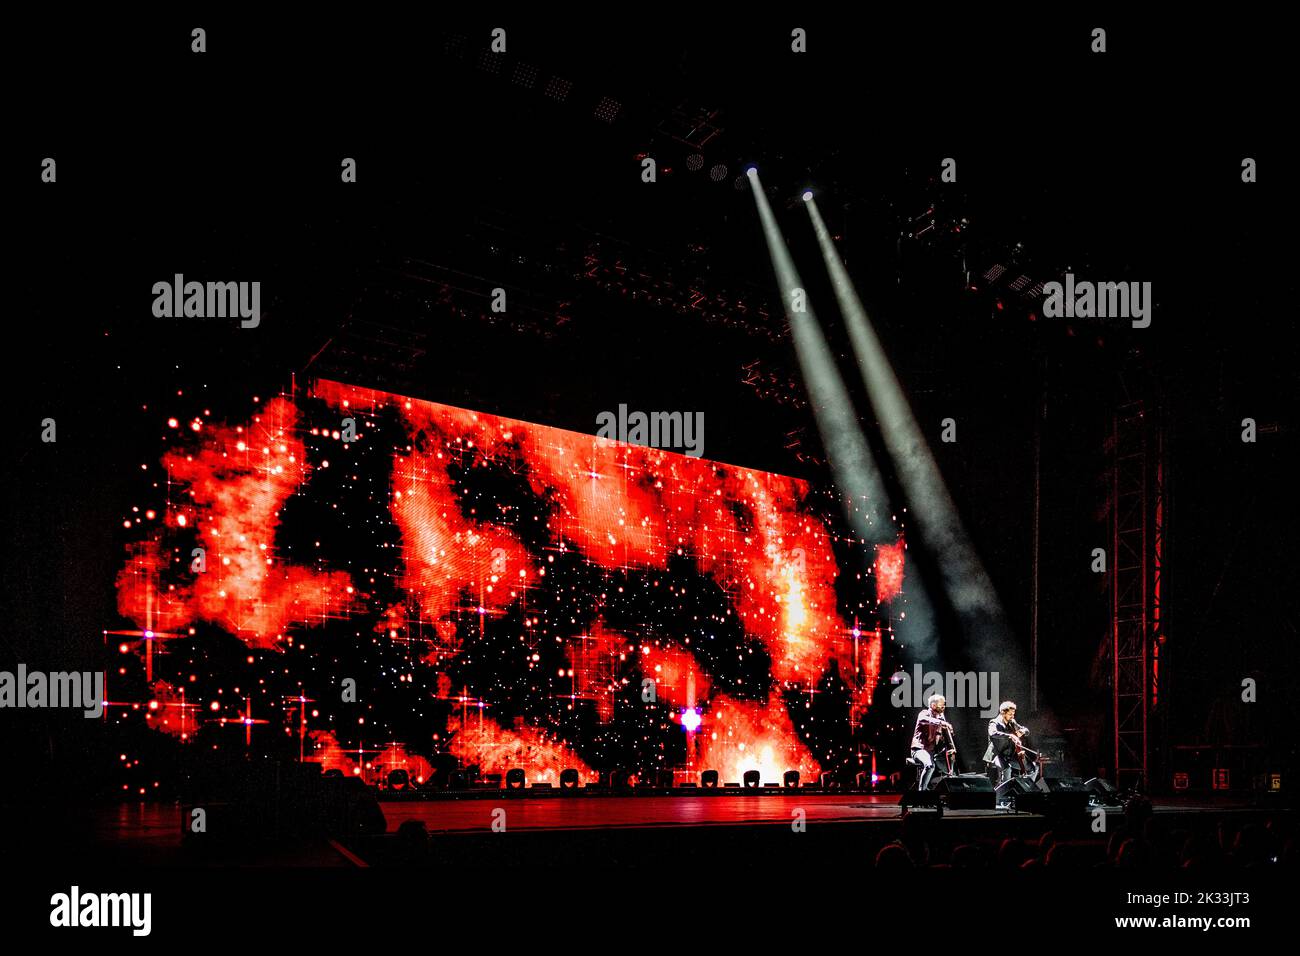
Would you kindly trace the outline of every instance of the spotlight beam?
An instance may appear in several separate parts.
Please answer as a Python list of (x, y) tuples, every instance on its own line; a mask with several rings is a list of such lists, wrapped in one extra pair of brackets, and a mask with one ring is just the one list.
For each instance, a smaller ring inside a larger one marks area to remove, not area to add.
[(1011, 640), (1004, 612), (991, 581), (970, 540), (927, 443), (865, 309), (840, 258), (814, 198), (805, 200), (843, 317), (857, 362), (886, 446), (919, 529), (922, 542), (938, 563), (951, 602), (967, 627), (970, 641), (986, 644), (981, 650), (986, 660), (1001, 660), (1023, 668), (1020, 653)]
[(819, 326), (780, 229), (764, 193), (757, 170), (751, 167), (747, 172), (780, 290), (796, 353), (821, 439), (829, 460), (832, 476), (843, 499), (847, 518), (857, 538), (872, 544), (893, 543), (897, 534), (888, 519), (889, 508), (883, 482), (830, 349)]

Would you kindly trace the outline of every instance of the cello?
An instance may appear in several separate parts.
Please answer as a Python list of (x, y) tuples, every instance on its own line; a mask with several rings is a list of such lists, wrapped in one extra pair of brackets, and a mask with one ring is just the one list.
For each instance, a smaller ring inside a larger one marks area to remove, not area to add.
[[(1030, 733), (1029, 729), (1022, 725), (1018, 725), (1016, 731), (1012, 733), (997, 730), (996, 735), (1010, 737), (1014, 745), (1014, 755), (1020, 767), (1022, 774), (1029, 776), (1036, 782), (1041, 774), (1044, 759), (1040, 752), (1024, 746), (1021, 738)], [(1032, 756), (1034, 769), (1030, 771), (1026, 755)], [(1004, 759), (1008, 759), (1010, 755), (1001, 755)]]

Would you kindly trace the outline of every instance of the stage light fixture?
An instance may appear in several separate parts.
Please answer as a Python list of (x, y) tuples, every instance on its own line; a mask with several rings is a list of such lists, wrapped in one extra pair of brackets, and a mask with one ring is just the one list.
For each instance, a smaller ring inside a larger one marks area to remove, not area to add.
[(607, 96), (603, 96), (597, 105), (594, 112), (594, 117), (607, 123), (613, 123), (621, 109), (621, 104), (617, 101)]
[(573, 83), (569, 80), (554, 76), (548, 81), (544, 93), (547, 97), (560, 102), (564, 102), (568, 96), (573, 87)]
[(523, 62), (516, 64), (513, 74), (513, 82), (517, 85), (527, 88), (531, 88), (536, 85), (539, 75), (538, 67)]
[[(894, 543), (897, 535), (888, 518), (891, 513), (883, 481), (830, 345), (807, 299), (807, 292), (761, 184), (755, 165), (747, 169), (753, 196), (783, 302), (797, 358), (819, 432), (828, 455), (832, 477), (840, 493), (845, 516), (856, 538), (872, 544)], [(815, 203), (808, 202), (808, 209), (815, 209)]]

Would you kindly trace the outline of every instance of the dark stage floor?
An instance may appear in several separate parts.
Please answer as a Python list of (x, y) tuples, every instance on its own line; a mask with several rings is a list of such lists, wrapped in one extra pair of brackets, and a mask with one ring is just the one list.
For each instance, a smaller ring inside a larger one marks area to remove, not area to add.
[[(559, 830), (609, 828), (678, 827), (790, 824), (795, 810), (802, 809), (808, 823), (894, 821), (900, 816), (897, 794), (883, 795), (779, 794), (713, 796), (630, 796), (509, 798), (465, 801), (406, 801), (381, 803), (391, 832), (407, 820), (423, 821), (430, 833), (472, 831), (490, 828), (493, 814), (498, 807), (506, 808), (510, 830)], [(1017, 815), (985, 810), (949, 810), (952, 816), (1001, 817)]]
[[(142, 865), (194, 862), (245, 862), (266, 865), (346, 866), (389, 862), (398, 829), (409, 821), (422, 822), (440, 856), (455, 861), (468, 857), (566, 862), (583, 847), (617, 856), (619, 846), (651, 847), (655, 854), (689, 852), (693, 846), (744, 843), (760, 854), (764, 845), (795, 832), (796, 811), (802, 809), (810, 842), (830, 841), (862, 853), (897, 837), (901, 820), (898, 794), (731, 794), (679, 796), (517, 796), (505, 793), (476, 795), (473, 799), (410, 799), (381, 801), (387, 835), (332, 841), (310, 846), (246, 846), (213, 852), (181, 845), (181, 808), (177, 804), (140, 803), (101, 808), (91, 814), (93, 856)], [(1064, 818), (1021, 812), (951, 809), (932, 824), (945, 843), (976, 842), (995, 843), (1008, 836), (1032, 841), (1048, 831), (1096, 841), (1106, 837), (1091, 827), (1095, 817), (1089, 812)], [(1168, 830), (1214, 829), (1224, 822), (1236, 828), (1287, 811), (1262, 808), (1245, 798), (1163, 798), (1153, 802), (1155, 816)], [(1126, 825), (1122, 811), (1107, 810), (1108, 830)], [(505, 832), (494, 832), (493, 819), (503, 819)], [(561, 845), (569, 848), (557, 858), (555, 851)]]
[[(899, 794), (764, 794), (687, 797), (677, 796), (503, 798), (499, 800), (380, 802), (391, 833), (407, 820), (422, 820), (430, 833), (489, 829), (496, 807), (505, 807), (511, 830), (557, 830), (603, 828), (679, 827), (790, 824), (794, 810), (804, 809), (808, 823), (856, 823), (897, 821), (900, 815)], [(1156, 813), (1175, 814), (1194, 812), (1248, 811), (1256, 809), (1244, 800), (1172, 799), (1154, 803)], [(944, 819), (1042, 819), (1038, 814), (961, 809), (945, 811)]]

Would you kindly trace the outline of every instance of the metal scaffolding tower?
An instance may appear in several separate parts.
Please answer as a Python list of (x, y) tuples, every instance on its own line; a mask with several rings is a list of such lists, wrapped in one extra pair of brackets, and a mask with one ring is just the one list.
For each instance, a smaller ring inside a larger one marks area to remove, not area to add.
[(1112, 600), (1112, 685), (1115, 783), (1122, 788), (1149, 789), (1151, 782), (1152, 724), (1162, 701), (1159, 662), (1164, 639), (1163, 590), (1167, 517), (1165, 448), (1160, 424), (1141, 400), (1121, 405), (1113, 419), (1111, 596)]

